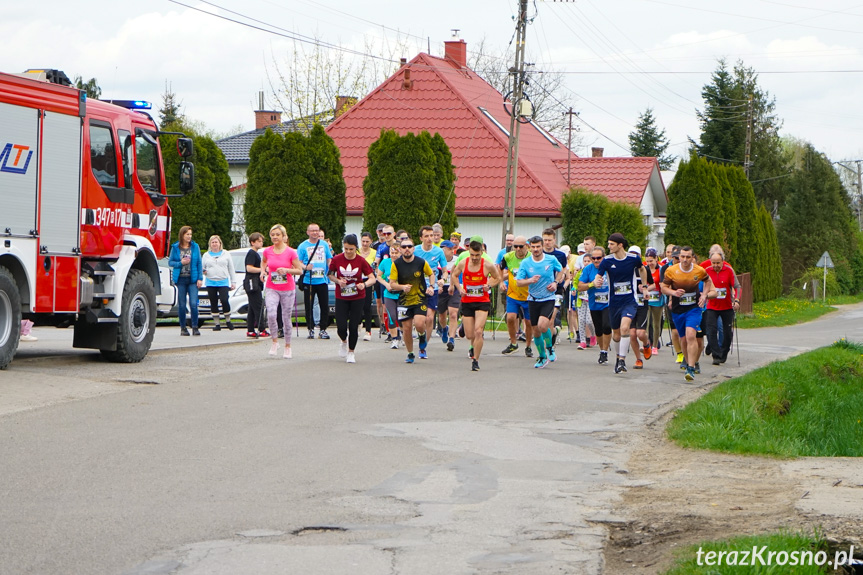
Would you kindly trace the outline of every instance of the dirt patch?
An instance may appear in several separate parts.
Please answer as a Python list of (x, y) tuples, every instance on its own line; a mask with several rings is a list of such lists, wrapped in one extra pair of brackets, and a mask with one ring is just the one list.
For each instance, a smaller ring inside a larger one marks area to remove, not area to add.
[[(627, 521), (608, 524), (609, 536), (605, 552), (605, 574), (616, 575), (624, 572), (635, 575), (651, 575), (660, 573), (670, 567), (676, 550), (702, 541), (769, 532), (781, 529), (808, 530), (819, 528), (829, 540), (841, 542), (860, 542), (860, 520), (819, 514), (806, 515), (795, 508), (795, 503), (808, 495), (807, 488), (782, 470), (784, 460), (753, 456), (737, 456), (681, 448), (666, 439), (664, 429), (673, 412), (675, 404), (637, 440), (629, 462), (629, 478), (639, 486), (626, 489), (614, 513)], [(693, 398), (681, 398), (680, 406)]]

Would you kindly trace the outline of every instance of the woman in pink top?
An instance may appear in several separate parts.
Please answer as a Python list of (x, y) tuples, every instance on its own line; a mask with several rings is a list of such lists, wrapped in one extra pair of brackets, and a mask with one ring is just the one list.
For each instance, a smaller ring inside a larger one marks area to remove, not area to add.
[(296, 251), (287, 244), (288, 240), (286, 229), (280, 223), (271, 227), (269, 234), (273, 245), (264, 249), (262, 256), (261, 271), (261, 281), (265, 282), (267, 317), (269, 329), (272, 339), (272, 344), (269, 352), (269, 356), (276, 356), (278, 349), (278, 333), (277, 318), (278, 308), (281, 303), (285, 339), (284, 358), (289, 360), (292, 356), (291, 347), (291, 315), (293, 310), (295, 298), (295, 282), (293, 276), (304, 272)]

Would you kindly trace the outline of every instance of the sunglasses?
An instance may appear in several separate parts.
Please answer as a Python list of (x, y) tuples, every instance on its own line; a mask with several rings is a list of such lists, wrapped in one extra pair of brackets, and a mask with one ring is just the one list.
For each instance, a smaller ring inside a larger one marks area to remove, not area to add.
[(526, 247), (526, 244), (513, 244), (512, 248), (522, 248)]
[(382, 235), (390, 236), (394, 234), (394, 232), (382, 232)]
[(403, 244), (399, 246), (403, 249), (410, 249), (414, 247), (413, 245), (407, 244)]
[(602, 260), (603, 258), (603, 256), (592, 256), (591, 259), (594, 260)]

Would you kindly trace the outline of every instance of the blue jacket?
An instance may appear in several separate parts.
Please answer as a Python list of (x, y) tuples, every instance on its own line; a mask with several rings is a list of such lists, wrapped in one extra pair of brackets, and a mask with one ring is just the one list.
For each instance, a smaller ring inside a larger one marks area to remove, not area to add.
[[(203, 281), (202, 264), (202, 258), (199, 246), (193, 240), (190, 244), (191, 257), (190, 268), (190, 276), (192, 281)], [(171, 246), (171, 250), (169, 258), (169, 266), (172, 271), (172, 281), (175, 285), (178, 282), (182, 266), (180, 250), (178, 241)]]

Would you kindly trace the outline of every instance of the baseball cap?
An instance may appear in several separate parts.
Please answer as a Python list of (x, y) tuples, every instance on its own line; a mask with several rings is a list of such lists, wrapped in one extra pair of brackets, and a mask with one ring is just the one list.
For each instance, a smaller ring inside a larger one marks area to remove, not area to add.
[(387, 225), (384, 223), (380, 223), (379, 225), (378, 223), (376, 230), (378, 231), (382, 231)]
[(577, 247), (577, 253), (581, 254), (586, 252), (586, 249), (584, 243), (580, 243)]
[(642, 252), (640, 247), (636, 245), (634, 245), (629, 247), (628, 252), (631, 253), (635, 253), (640, 256), (641, 256)]
[(477, 242), (481, 244), (483, 243), (483, 239), (482, 236), (476, 235), (475, 235), (470, 238), (470, 242)]
[(443, 248), (448, 248), (452, 249), (456, 246), (449, 240), (445, 240), (440, 243), (440, 247)]

